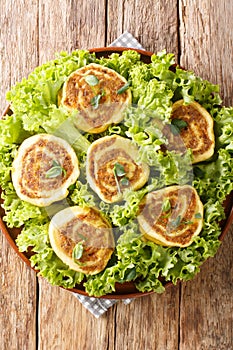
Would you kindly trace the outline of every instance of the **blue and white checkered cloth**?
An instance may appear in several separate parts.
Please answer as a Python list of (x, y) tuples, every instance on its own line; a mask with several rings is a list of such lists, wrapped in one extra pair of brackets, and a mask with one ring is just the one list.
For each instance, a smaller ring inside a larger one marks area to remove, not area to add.
[(74, 293), (74, 296), (81, 302), (84, 307), (88, 310), (97, 318), (98, 318), (103, 315), (106, 311), (116, 303), (120, 301), (121, 301), (126, 305), (130, 303), (133, 299), (128, 298), (126, 299), (121, 300), (113, 299), (103, 299), (99, 298), (89, 297)]
[[(116, 299), (103, 299), (91, 297), (84, 296), (76, 293), (72, 294), (81, 302), (84, 307), (88, 310), (97, 318), (98, 318), (103, 315), (106, 311), (116, 303), (120, 301)], [(134, 38), (132, 34), (126, 31), (124, 33), (120, 35), (117, 39), (110, 44), (111, 47), (124, 47), (144, 50), (144, 49), (138, 41)], [(130, 303), (133, 299), (123, 299), (122, 302), (126, 305)]]
[(126, 31), (122, 34), (114, 41), (108, 46), (113, 47), (124, 47), (129, 48), (138, 49), (145, 50), (135, 37), (133, 37), (133, 35), (127, 31)]

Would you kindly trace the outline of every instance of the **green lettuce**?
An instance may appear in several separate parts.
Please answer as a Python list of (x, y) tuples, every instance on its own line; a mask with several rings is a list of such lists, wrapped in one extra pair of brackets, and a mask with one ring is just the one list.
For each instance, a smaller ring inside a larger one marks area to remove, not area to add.
[(9, 187), (5, 189), (1, 196), (4, 201), (2, 205), (3, 209), (5, 210), (5, 214), (3, 218), (6, 223), (7, 223), (8, 227), (20, 227), (29, 220), (33, 218), (37, 218), (38, 224), (42, 220), (48, 216), (44, 208), (40, 208), (27, 202), (20, 200), (13, 188), (12, 184), (10, 183)]
[(74, 71), (83, 66), (95, 61), (95, 55), (83, 50), (77, 50), (70, 55), (67, 53), (63, 52), (54, 60), (46, 63), (38, 67), (26, 78), (17, 84), (7, 93), (6, 97), (10, 104), (13, 115), (21, 118), (21, 122), (25, 131), (37, 133), (44, 131), (44, 126), (54, 124), (57, 128), (69, 115), (63, 108), (57, 106), (57, 95), (63, 84), (69, 75)]
[[(233, 144), (233, 107), (220, 107), (219, 87), (196, 76), (193, 72), (184, 70), (175, 64), (174, 55), (163, 51), (151, 57), (151, 63), (147, 64), (140, 61), (140, 54), (132, 50), (125, 51), (122, 55), (115, 53), (108, 58), (99, 58), (85, 50), (78, 50), (70, 54), (63, 52), (53, 60), (38, 67), (27, 77), (11, 89), (7, 96), (13, 114), (0, 120), (1, 135), (0, 146), (0, 184), (3, 191), (1, 195), (5, 212), (4, 220), (8, 227), (21, 227), (21, 231), (17, 238), (16, 242), (21, 252), (34, 251), (30, 259), (33, 267), (52, 284), (71, 289), (85, 279), (84, 286), (89, 295), (100, 296), (115, 291), (116, 282), (121, 283), (133, 281), (140, 292), (153, 291), (160, 293), (164, 292), (164, 283), (191, 279), (199, 272), (201, 264), (207, 259), (215, 255), (220, 245), (219, 236), (221, 232), (220, 222), (225, 218), (223, 203), (226, 197), (233, 189), (233, 160), (232, 156)], [(54, 134), (67, 140), (74, 148), (79, 160), (81, 173), (78, 181), (69, 188), (69, 194), (67, 198), (46, 208), (39, 208), (19, 199), (13, 187), (11, 179), (12, 162), (22, 141), (32, 135), (45, 132)], [(134, 105), (126, 110), (121, 124), (109, 126), (107, 130), (99, 134), (82, 133), (74, 126), (78, 111), (70, 112), (58, 104), (57, 96), (68, 76), (75, 70), (92, 62), (111, 68), (126, 78), (130, 84)], [(50, 245), (48, 234), (49, 220), (56, 212), (69, 205), (92, 206), (99, 208), (113, 226), (116, 248), (106, 268), (95, 276), (86, 276), (72, 270), (57, 257)], [(188, 184), (195, 187), (204, 205), (204, 222), (202, 232), (194, 238), (192, 244), (185, 248), (160, 246), (153, 242), (144, 240), (139, 230), (137, 218), (140, 202), (146, 193), (174, 184)], [(146, 162), (150, 167), (150, 178), (143, 188), (137, 191), (129, 190), (125, 192), (121, 202), (110, 204), (101, 201), (87, 183), (85, 164), (87, 151), (90, 144), (100, 137), (116, 134), (130, 138), (140, 151), (138, 161)], [(216, 143), (214, 156), (206, 162), (192, 165), (192, 154), (189, 149), (182, 155), (172, 150), (163, 151), (168, 142), (163, 132), (163, 126), (171, 123), (170, 117), (172, 104), (182, 98), (186, 104), (196, 100), (207, 109), (213, 118)]]
[(17, 238), (16, 242), (21, 252), (27, 252), (29, 248), (35, 253), (30, 259), (32, 267), (39, 271), (39, 275), (44, 277), (53, 285), (58, 285), (67, 288), (73, 288), (77, 284), (81, 283), (84, 277), (83, 274), (72, 270), (57, 257), (50, 245), (48, 235), (48, 222), (44, 222), (40, 220), (36, 219), (30, 219), (27, 223), (22, 230), (20, 234)]

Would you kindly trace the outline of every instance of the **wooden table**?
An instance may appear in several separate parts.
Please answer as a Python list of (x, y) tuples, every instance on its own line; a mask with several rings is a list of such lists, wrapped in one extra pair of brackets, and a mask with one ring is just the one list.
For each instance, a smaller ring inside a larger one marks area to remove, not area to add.
[[(109, 310), (101, 319), (96, 319), (67, 291), (51, 286), (44, 280), (36, 277), (33, 271), (24, 264), (10, 247), (5, 238), (1, 236), (1, 317), (0, 348), (6, 350), (58, 350), (123, 350), (233, 350), (233, 242), (231, 229), (214, 259), (211, 259), (204, 264), (199, 275), (192, 281), (169, 288), (165, 294), (161, 295), (156, 294), (138, 299), (126, 306), (120, 302)], [(1, 75), (0, 98), (2, 111), (6, 104), (4, 95), (10, 86), (33, 70), (36, 66), (54, 57), (55, 52), (80, 48), (102, 47), (108, 45), (126, 30), (130, 31), (147, 50), (156, 52), (165, 48), (169, 52), (175, 53), (177, 62), (205, 78), (221, 85), (221, 95), (226, 105), (233, 105), (233, 24), (233, 0), (130, 0), (126, 1), (116, 0), (52, 0), (0, 0), (0, 39)]]

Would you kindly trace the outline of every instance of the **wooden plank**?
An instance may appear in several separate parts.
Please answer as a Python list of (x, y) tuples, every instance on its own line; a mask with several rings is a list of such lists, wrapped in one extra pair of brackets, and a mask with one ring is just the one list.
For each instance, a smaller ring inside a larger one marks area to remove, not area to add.
[[(114, 345), (116, 350), (146, 349), (151, 350), (178, 349), (179, 319), (179, 286), (168, 289), (164, 295), (154, 295), (133, 301), (127, 308), (124, 304), (118, 304), (116, 308), (115, 320), (116, 334)], [(107, 44), (109, 44), (126, 30), (132, 33), (147, 50), (156, 52), (165, 48), (168, 52), (173, 52), (178, 60), (177, 11), (176, 2), (172, 1), (137, 1), (130, 0), (128, 1), (108, 1), (108, 8)]]
[[(75, 349), (81, 349), (96, 350), (97, 348), (102, 350), (113, 349), (114, 329), (114, 319), (115, 307), (111, 308), (108, 313), (99, 319), (97, 319), (87, 310), (79, 302), (71, 293), (58, 287), (53, 287), (48, 284), (47, 281), (40, 279), (40, 286), (40, 331), (39, 350), (56, 349), (60, 349), (64, 350)], [(112, 340), (108, 338), (111, 336)]]
[[(97, 345), (99, 349), (107, 349), (110, 341), (108, 338), (110, 332), (114, 339), (114, 308), (106, 315), (99, 320), (95, 319), (71, 293), (59, 288), (50, 286), (45, 280), (39, 279), (39, 350), (56, 349), (86, 349), (95, 350)], [(41, 0), (39, 14), (40, 31), (39, 36), (39, 53), (40, 63), (53, 58), (55, 52), (64, 51), (70, 52), (77, 48), (83, 48), (100, 47), (105, 45), (105, 0), (100, 0), (94, 2), (90, 0), (86, 1), (57, 1), (56, 7), (52, 1)]]
[(178, 45), (177, 28), (178, 24), (177, 19), (177, 6), (176, 1), (170, 0), (165, 1), (163, 0), (159, 0), (155, 1), (151, 0), (146, 1), (138, 0), (118, 1), (114, 0), (108, 2), (108, 12), (107, 43), (108, 45), (126, 30), (132, 33), (139, 41), (146, 50), (157, 52), (165, 49), (169, 52), (175, 53), (178, 58)]
[[(207, 261), (203, 266), (199, 275), (192, 281), (186, 284), (182, 288), (180, 350), (192, 349), (209, 350), (224, 350), (233, 348), (233, 338), (232, 334), (233, 324), (232, 310), (233, 306), (233, 299), (232, 295), (233, 287), (232, 282), (233, 278), (232, 261), (233, 263), (232, 240), (232, 228), (225, 239), (221, 248), (214, 259)], [(233, 15), (233, 5), (227, 0), (214, 2), (201, 0), (195, 1), (188, 0), (180, 2), (180, 19), (181, 25), (180, 29), (181, 57), (181, 65), (194, 71), (201, 76), (221, 86), (221, 94), (225, 103), (228, 104), (233, 104), (232, 94), (233, 90), (232, 82), (233, 78), (232, 62), (233, 52), (232, 46), (233, 38), (231, 19)]]
[(233, 348), (233, 318), (232, 314), (233, 304), (233, 299), (232, 295), (233, 287), (233, 268), (232, 270), (233, 252), (229, 247), (232, 247), (233, 241), (232, 237), (233, 229), (231, 229), (214, 259), (208, 260), (202, 267), (201, 272), (194, 280), (184, 284), (182, 288), (181, 307), (181, 327), (180, 350), (185, 350), (190, 348), (204, 350), (225, 350)]
[(0, 5), (1, 26), (0, 35), (0, 74), (1, 78), (0, 91), (0, 102), (1, 116), (6, 107), (5, 94), (10, 88), (13, 85), (18, 81), (27, 76), (38, 64), (37, 39), (38, 41), (37, 12), (37, 0), (30, 1), (30, 5), (27, 1), (19, 1), (18, 5), (12, 0), (9, 1), (5, 0), (1, 0)]
[[(2, 349), (15, 349), (31, 350), (36, 349), (36, 304), (37, 284), (35, 275), (20, 259), (9, 245), (0, 232), (1, 272), (0, 325), (1, 323), (0, 343)], [(0, 99), (1, 113), (5, 108), (6, 104), (5, 97), (5, 92), (14, 84), (29, 73), (38, 63), (37, 48), (37, 35), (38, 31), (37, 22), (37, 1), (18, 1), (18, 4), (14, 1), (2, 0), (0, 3), (1, 24), (0, 37), (0, 74), (1, 78), (0, 91)]]
[(17, 255), (9, 245), (6, 239), (2, 235), (0, 230), (0, 239), (1, 263), (1, 279), (0, 283), (1, 287), (0, 310), (0, 326), (1, 330), (0, 337), (1, 348), (15, 350), (19, 349), (28, 350), (32, 350), (36, 349), (36, 300), (37, 290), (36, 277), (34, 273)]
[(117, 305), (115, 320), (116, 333), (115, 348), (113, 349), (120, 350), (142, 349), (151, 350), (178, 349), (178, 345), (179, 341), (178, 337), (179, 317), (179, 286), (172, 286), (167, 289), (165, 293), (161, 295), (155, 294), (134, 300), (130, 305), (126, 306), (122, 304)]
[(233, 105), (233, 71), (232, 67), (233, 51), (233, 36), (232, 23), (233, 5), (231, 1), (225, 0), (217, 0), (213, 2), (208, 0), (198, 0), (194, 2), (191, 0), (180, 1), (180, 35), (181, 65), (188, 69), (194, 70), (196, 74), (200, 75), (205, 79), (209, 79), (214, 83), (221, 85), (221, 95), (226, 105)]
[(39, 3), (39, 46), (40, 64), (54, 58), (54, 52), (66, 51), (70, 52), (75, 49), (85, 49), (105, 46), (105, 0), (94, 1), (90, 0), (84, 1), (80, 0), (76, 1), (60, 0), (56, 1), (56, 5), (51, 1), (41, 0)]

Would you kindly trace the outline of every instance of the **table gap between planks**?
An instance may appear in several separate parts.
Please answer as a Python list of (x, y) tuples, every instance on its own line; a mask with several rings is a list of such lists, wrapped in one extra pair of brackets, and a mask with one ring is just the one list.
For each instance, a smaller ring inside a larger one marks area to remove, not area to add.
[[(1, 236), (1, 330), (0, 338), (1, 348), (5, 350), (61, 350), (128, 350), (228, 350), (233, 348), (232, 322), (233, 296), (233, 270), (232, 233), (231, 228), (215, 258), (208, 260), (194, 280), (169, 288), (163, 296), (155, 294), (135, 300), (128, 306), (119, 303), (111, 308), (101, 319), (96, 319), (68, 292), (57, 287), (52, 287), (44, 280), (39, 278), (24, 264), (10, 247), (5, 238)], [(54, 53), (64, 50), (70, 52), (77, 48), (102, 47), (109, 44), (126, 30), (132, 33), (147, 50), (155, 52), (165, 49), (174, 53), (178, 63), (206, 79), (221, 85), (221, 95), (226, 105), (233, 105), (233, 77), (232, 60), (233, 35), (232, 31), (233, 3), (228, 0), (183, 0), (178, 1), (170, 0), (132, 0), (126, 1), (106, 0), (88, 1), (50, 0), (0, 0), (0, 16), (1, 24), (0, 39), (1, 111), (6, 105), (4, 94), (13, 84), (29, 74), (36, 66), (54, 58)]]

